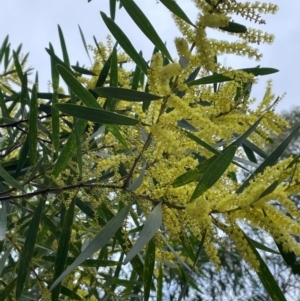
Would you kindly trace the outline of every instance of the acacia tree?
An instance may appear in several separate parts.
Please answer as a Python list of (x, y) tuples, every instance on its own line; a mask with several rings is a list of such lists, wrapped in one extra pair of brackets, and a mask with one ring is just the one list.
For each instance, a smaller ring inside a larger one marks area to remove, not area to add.
[[(249, 108), (252, 100), (249, 95), (257, 76), (278, 72), (274, 68), (257, 67), (236, 70), (222, 66), (217, 60), (218, 55), (232, 53), (258, 59), (262, 56), (251, 44), (273, 41), (272, 35), (233, 22), (230, 17), (234, 13), (259, 25), (266, 23), (259, 14), (276, 12), (276, 5), (255, 2), (251, 4), (232, 1), (194, 0), (200, 15), (192, 22), (176, 2), (168, 0), (159, 1), (171, 11), (182, 36), (174, 38), (178, 56), (172, 56), (147, 18), (133, 0), (120, 0), (120, 8), (125, 10), (155, 47), (150, 61), (145, 60), (115, 21), (116, 1), (111, 1), (110, 17), (101, 11), (101, 17), (117, 43), (99, 44), (93, 49), (94, 63), (90, 69), (70, 64), (63, 33), (59, 30), (63, 59), (58, 57), (51, 44), (47, 47), (52, 69), (52, 93), (38, 91), (38, 77), (31, 86), (25, 66), (26, 56), (22, 59), (20, 47), (11, 54), (8, 38), (2, 44), (0, 57), (3, 67), (0, 84), (1, 124), (1, 184), (0, 188), (1, 214), (1, 300), (82, 300), (167, 299), (164, 290), (174, 279), (180, 286), (176, 299), (204, 297), (200, 286), (205, 264), (213, 264), (216, 273), (228, 264), (229, 256), (238, 253), (257, 276), (272, 300), (285, 300), (284, 294), (258, 251), (275, 252), (247, 232), (245, 228), (259, 229), (275, 241), (283, 258), (293, 270), (297, 271), (296, 256), (300, 254), (300, 246), (294, 237), (299, 231), (299, 211), (289, 196), (299, 190), (299, 177), (298, 156), (278, 160), (297, 132), (299, 126), (267, 157), (263, 148), (270, 135), (278, 135), (287, 122), (272, 111), (273, 96), (269, 87), (260, 105), (254, 111)], [(235, 42), (211, 39), (205, 34), (209, 27), (238, 37)], [(239, 180), (237, 173), (249, 164), (256, 167), (244, 181)], [(67, 93), (60, 88), (61, 79), (68, 85)], [(127, 62), (136, 64), (133, 70), (124, 67)], [(256, 155), (262, 156), (262, 163), (257, 162)], [(215, 289), (212, 282), (208, 291)]]

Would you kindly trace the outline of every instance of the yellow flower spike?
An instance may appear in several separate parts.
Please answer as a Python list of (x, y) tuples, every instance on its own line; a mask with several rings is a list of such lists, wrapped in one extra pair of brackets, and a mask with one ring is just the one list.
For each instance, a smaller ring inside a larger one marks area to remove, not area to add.
[(204, 13), (200, 18), (199, 26), (200, 25), (204, 27), (209, 27), (216, 28), (223, 27), (227, 26), (230, 18), (229, 17), (222, 14), (218, 14)]
[(179, 56), (184, 56), (188, 58), (189, 58), (190, 54), (189, 47), (187, 41), (183, 38), (177, 38), (179, 37), (175, 38), (175, 45)]

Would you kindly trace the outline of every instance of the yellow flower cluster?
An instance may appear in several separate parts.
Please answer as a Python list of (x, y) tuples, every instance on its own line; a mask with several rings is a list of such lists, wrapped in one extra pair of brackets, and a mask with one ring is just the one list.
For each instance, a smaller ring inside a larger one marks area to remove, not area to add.
[[(273, 236), (277, 242), (281, 242), (286, 250), (292, 250), (300, 255), (300, 248), (292, 237), (300, 231), (298, 223), (300, 216), (289, 195), (299, 189), (300, 170), (296, 165), (291, 183), (287, 184), (292, 174), (292, 169), (287, 167), (292, 161), (292, 157), (266, 169), (263, 173), (257, 175), (242, 192), (236, 193), (240, 183), (230, 175), (238, 173), (239, 169), (232, 164), (218, 181), (198, 198), (190, 202), (191, 197), (198, 183), (196, 180), (179, 187), (172, 185), (177, 178), (190, 170), (195, 170), (200, 166), (203, 159), (208, 159), (213, 155), (211, 151), (201, 146), (187, 136), (180, 126), (185, 123), (194, 130), (193, 135), (221, 151), (233, 141), (233, 134), (242, 135), (260, 117), (264, 117), (256, 130), (248, 139), (261, 148), (264, 144), (266, 139), (271, 134), (278, 134), (287, 124), (273, 112), (274, 96), (269, 82), (264, 98), (255, 110), (250, 109), (250, 105), (254, 100), (250, 99), (245, 90), (256, 82), (252, 73), (223, 67), (216, 62), (215, 56), (230, 53), (260, 59), (261, 55), (258, 50), (251, 47), (248, 43), (273, 42), (274, 36), (255, 29), (250, 29), (245, 33), (236, 33), (241, 40), (233, 42), (223, 41), (207, 38), (207, 28), (225, 28), (231, 20), (228, 15), (232, 13), (239, 14), (251, 20), (261, 20), (257, 13), (272, 13), (276, 11), (276, 6), (270, 4), (248, 3), (239, 3), (235, 1), (210, 1), (216, 5), (215, 9), (204, 0), (194, 0), (200, 11), (194, 28), (175, 16), (175, 21), (183, 36), (175, 39), (178, 56), (188, 58), (188, 64), (186, 68), (177, 63), (166, 63), (162, 54), (158, 52), (153, 55), (147, 76), (149, 93), (161, 96), (161, 100), (151, 102), (149, 108), (143, 112), (141, 104), (131, 105), (131, 112), (139, 115), (140, 120), (151, 126), (143, 127), (119, 127), (132, 152), (122, 155), (117, 151), (125, 147), (110, 134), (105, 137), (105, 144), (115, 146), (104, 148), (108, 158), (101, 158), (89, 153), (89, 163), (97, 161), (95, 171), (98, 175), (105, 170), (114, 170), (116, 175), (109, 179), (110, 183), (123, 185), (124, 178), (117, 176), (120, 165), (131, 175), (131, 182), (139, 178), (142, 168), (141, 158), (146, 161), (143, 182), (134, 192), (127, 192), (134, 196), (145, 215), (149, 215), (154, 206), (161, 202), (163, 207), (163, 221), (166, 232), (165, 238), (171, 242), (180, 241), (180, 237), (187, 231), (200, 240), (205, 237), (204, 248), (211, 261), (218, 267), (219, 260), (217, 255), (220, 229), (234, 242), (240, 253), (255, 270), (260, 265), (239, 226), (242, 222), (262, 229)], [(184, 80), (197, 68), (201, 68), (198, 79), (214, 73), (219, 73), (232, 80), (216, 85), (190, 85)], [(118, 74), (122, 87), (129, 87), (129, 74), (121, 68)], [(156, 250), (158, 257), (172, 261), (176, 258), (168, 251)], [(100, 54), (96, 65), (101, 69), (107, 53)], [(126, 108), (129, 102), (121, 101), (117, 104), (119, 109)], [(160, 246), (165, 244), (156, 237)], [(277, 179), (278, 185), (271, 189)], [(238, 151), (237, 156), (245, 155)], [(164, 234), (160, 231), (157, 236)]]

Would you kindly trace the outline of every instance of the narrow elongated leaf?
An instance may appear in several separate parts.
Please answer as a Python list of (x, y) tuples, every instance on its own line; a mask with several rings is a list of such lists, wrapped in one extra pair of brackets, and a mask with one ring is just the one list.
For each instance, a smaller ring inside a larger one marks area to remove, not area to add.
[(20, 185), (18, 181), (17, 181), (12, 177), (11, 177), (9, 173), (7, 173), (5, 169), (0, 165), (0, 177), (4, 179), (4, 181), (5, 181), (11, 186), (22, 191), (24, 191), (24, 189), (22, 185)]
[[(56, 162), (52, 173), (54, 176), (58, 176), (65, 167), (67, 166), (70, 159), (74, 152), (77, 145), (76, 142), (76, 137), (75, 128), (70, 135), (67, 141)], [(87, 121), (83, 120), (79, 120), (77, 126), (77, 127), (79, 134), (82, 134), (87, 124)]]
[[(60, 143), (59, 136), (60, 123), (59, 122), (59, 111), (52, 106), (57, 103), (58, 103), (59, 95), (58, 91), (59, 87), (59, 74), (57, 69), (56, 68), (56, 64), (53, 58), (51, 57), (50, 56), (51, 64), (51, 71), (52, 83), (53, 93), (51, 98), (52, 100), (51, 112), (52, 138), (53, 143), (55, 151), (58, 152)], [(55, 50), (51, 49), (52, 45), (50, 45), (50, 49), (53, 51)]]
[(7, 259), (8, 259), (11, 254), (12, 246), (9, 246), (5, 252), (1, 255), (0, 262), (0, 275), (2, 275), (2, 272), (5, 266), (5, 263)]
[(111, 59), (111, 54), (109, 57), (104, 64), (104, 65), (101, 71), (96, 84), (94, 88), (101, 87), (104, 85), (108, 75), (110, 69)]
[[(84, 103), (84, 104), (90, 108), (80, 107), (82, 109), (75, 108), (75, 111), (80, 115), (71, 115), (80, 118), (88, 120), (93, 121), (92, 119), (87, 119), (90, 114), (91, 108), (95, 108), (97, 108), (93, 113), (94, 122), (98, 122), (108, 124), (118, 124), (131, 125), (138, 124), (139, 121), (119, 114), (106, 111), (102, 110), (101, 106), (98, 103), (92, 94), (81, 85), (72, 75), (67, 69), (62, 66), (58, 65), (57, 68), (60, 74), (71, 89)], [(107, 128), (114, 134), (118, 134), (115, 136), (127, 149), (128, 147), (126, 143), (119, 130), (114, 126)], [(102, 120), (99, 120), (98, 112), (102, 117), (106, 116), (106, 119)], [(68, 107), (67, 110), (74, 112), (74, 108)], [(56, 106), (64, 106), (69, 104), (57, 104)], [(114, 113), (116, 115), (110, 115)], [(101, 73), (98, 80), (99, 81)], [(64, 112), (68, 114), (70, 113)]]
[(1, 292), (0, 295), (0, 300), (8, 300), (7, 298), (11, 296), (11, 293), (14, 288), (16, 284), (17, 278), (19, 277), (14, 278)]
[[(7, 227), (7, 215), (5, 203), (4, 202), (1, 204), (0, 211), (0, 241), (3, 241), (5, 239)], [(1, 262), (0, 260), (0, 276), (1, 274)], [(1, 261), (2, 259), (2, 258), (0, 259)]]
[[(53, 93), (42, 92), (38, 92), (37, 95), (37, 97), (43, 99), (47, 99), (51, 100), (53, 97)], [(57, 95), (58, 99), (69, 98), (70, 98), (70, 95), (59, 93)], [(57, 78), (56, 75), (55, 78)], [(52, 79), (53, 81), (53, 76)], [(55, 64), (54, 65), (55, 67)], [(53, 82), (52, 83), (53, 85)]]
[[(110, 75), (110, 86), (113, 87), (118, 87), (118, 63), (117, 48), (117, 44), (116, 44), (113, 49), (112, 53), (111, 54)], [(111, 96), (108, 96), (106, 100), (105, 106), (104, 104), (104, 109), (114, 112), (117, 104), (117, 99)]]
[[(193, 279), (191, 277), (192, 269), (187, 276), (186, 279), (187, 277), (185, 284), (182, 288), (181, 292), (179, 296), (178, 301), (181, 301), (184, 297), (189, 284), (192, 283), (193, 283)], [(193, 270), (194, 270), (201, 253), (203, 249), (204, 242), (206, 237), (206, 230), (203, 235), (199, 245), (198, 244), (198, 248), (193, 265)], [(197, 287), (196, 285), (196, 289), (198, 289)]]
[(233, 33), (246, 33), (247, 31), (247, 27), (243, 25), (233, 22), (229, 22), (227, 26), (224, 27), (220, 27), (221, 30)]
[[(56, 254), (55, 262), (54, 267), (54, 271), (53, 278), (54, 280), (63, 272), (65, 265), (68, 253), (71, 234), (74, 217), (74, 210), (76, 201), (75, 197), (71, 202), (66, 214), (64, 221), (63, 228), (60, 237)], [(58, 300), (60, 292), (61, 286), (59, 283), (53, 290), (52, 293), (52, 301)]]
[(58, 24), (58, 29), (60, 42), (63, 55), (64, 62), (69, 68), (70, 64), (69, 56), (68, 54), (66, 45), (63, 33), (60, 26)]
[(248, 240), (250, 240), (254, 247), (261, 250), (274, 254), (279, 255), (281, 254), (279, 252), (272, 249), (264, 245), (259, 242), (252, 239), (253, 238), (248, 237)]
[(144, 271), (143, 275), (144, 291), (144, 301), (148, 301), (150, 296), (150, 291), (152, 284), (152, 280), (155, 262), (155, 242), (152, 238), (147, 245), (147, 246), (145, 258)]
[(112, 125), (106, 124), (106, 127), (114, 136), (124, 147), (126, 149), (129, 151), (130, 151), (130, 149), (125, 138), (123, 136), (118, 125)]
[(22, 251), (20, 255), (18, 270), (18, 274), (16, 286), (16, 291), (15, 296), (18, 301), (23, 290), (27, 276), (29, 272), (35, 244), (39, 227), (41, 216), (45, 201), (44, 199), (41, 199), (33, 215), (33, 217), (30, 223), (25, 241)]
[(129, 101), (141, 102), (144, 101), (152, 101), (161, 99), (161, 96), (154, 95), (146, 92), (139, 91), (118, 87), (102, 87), (93, 89), (100, 97), (115, 97), (113, 98)]
[(159, 268), (159, 273), (157, 281), (157, 301), (162, 301), (163, 293), (163, 267), (162, 263), (160, 263)]
[(210, 166), (203, 175), (199, 181), (199, 182), (190, 200), (191, 201), (199, 197), (216, 183), (226, 170), (232, 161), (237, 148), (237, 146), (233, 145), (232, 145), (225, 150)]
[(132, 0), (120, 0), (121, 3), (134, 22), (135, 22), (140, 29), (157, 48), (171, 61), (173, 61), (171, 56), (168, 51), (165, 45), (162, 41), (150, 22), (145, 15), (140, 9), (136, 3)]
[(72, 290), (68, 288), (67, 287), (62, 285), (61, 288), (61, 294), (66, 296), (69, 297), (69, 300), (83, 300), (82, 297), (81, 297)]
[(259, 118), (247, 131), (234, 141), (231, 145), (236, 145), (237, 147), (241, 146), (244, 141), (253, 133), (259, 124), (263, 117), (263, 116)]
[(220, 152), (204, 141), (200, 138), (189, 132), (184, 130), (183, 133), (189, 138), (194, 141), (198, 144), (204, 147), (204, 148), (217, 155), (221, 153)]
[(19, 175), (26, 162), (26, 159), (29, 152), (29, 139), (28, 134), (21, 148), (19, 155), (19, 159), (17, 163), (17, 166), (15, 170), (15, 177), (17, 178)]
[(144, 158), (144, 161), (142, 169), (139, 175), (135, 181), (130, 185), (129, 184), (128, 190), (130, 191), (134, 191), (139, 188), (142, 184), (144, 179), (145, 172), (146, 170), (147, 162)]
[(159, 1), (168, 8), (174, 15), (178, 16), (178, 17), (194, 27), (196, 27), (190, 20), (183, 10), (180, 7), (177, 3), (178, 2), (167, 0), (161, 0)]
[(38, 78), (36, 74), (36, 78), (34, 86), (33, 84), (31, 99), (30, 103), (29, 122), (29, 130), (28, 134), (29, 138), (29, 156), (31, 164), (34, 165), (36, 160), (37, 152), (37, 140), (38, 120), (38, 111), (37, 94)]
[(292, 140), (297, 134), (298, 130), (300, 129), (300, 125), (298, 125), (282, 143), (270, 154), (267, 158), (243, 183), (237, 190), (237, 193), (241, 193), (249, 184), (251, 179), (252, 179), (258, 174), (264, 171), (264, 170), (267, 166), (271, 166), (274, 165), (283, 153), (286, 148)]
[(198, 181), (203, 175), (212, 163), (216, 160), (219, 155), (216, 155), (212, 157), (199, 164), (196, 169), (192, 169), (181, 175), (176, 178), (172, 185), (175, 189), (175, 187), (179, 187), (185, 185), (194, 181)]
[(71, 67), (77, 72), (81, 74), (95, 76), (98, 75), (93, 72), (85, 68), (73, 65)]
[(279, 243), (275, 242), (279, 250), (282, 257), (287, 265), (288, 266), (290, 267), (294, 275), (300, 275), (300, 265), (298, 260), (298, 256), (292, 251), (288, 251), (288, 252), (284, 250), (282, 243)]
[(135, 125), (139, 123), (139, 120), (134, 119), (120, 114), (99, 109), (71, 104), (55, 104), (55, 108), (69, 115), (86, 120), (102, 124), (126, 125)]
[(57, 65), (57, 70), (71, 90), (77, 95), (79, 99), (81, 99), (86, 106), (96, 108), (101, 108), (97, 101), (89, 91), (83, 87), (81, 83), (77, 81), (77, 80), (66, 68), (61, 65)]
[(136, 50), (128, 38), (117, 24), (111, 19), (107, 17), (105, 13), (101, 12), (100, 13), (101, 15), (103, 20), (108, 28), (119, 44), (124, 50), (126, 52), (145, 74), (147, 74), (149, 68), (146, 62), (145, 61)]
[(136, 242), (132, 248), (128, 253), (123, 263), (123, 264), (127, 264), (134, 256), (138, 254), (138, 253), (152, 238), (159, 229), (162, 223), (162, 205), (160, 202), (153, 210), (149, 216), (148, 217), (139, 236), (139, 237)]
[[(120, 229), (116, 232), (115, 236), (118, 241), (124, 252), (128, 252), (128, 248), (132, 248), (132, 245), (131, 241), (127, 238), (125, 239), (122, 231)], [(131, 264), (141, 279), (143, 278), (143, 266), (144, 266), (139, 256), (135, 256), (131, 261)], [(101, 207), (101, 209), (105, 214), (106, 217), (113, 217), (113, 215), (109, 208), (103, 203)], [(98, 218), (98, 221), (100, 225), (105, 225), (104, 221)]]
[(81, 29), (81, 28), (78, 24), (78, 26), (80, 33), (81, 38), (86, 52), (89, 59), (92, 65), (92, 61), (89, 54), (87, 44), (82, 30)]
[(199, 130), (196, 128), (184, 119), (182, 119), (177, 122), (177, 126), (181, 128), (189, 131), (196, 132)]
[(23, 78), (23, 71), (20, 63), (18, 57), (17, 53), (14, 51), (13, 50), (13, 55), (14, 63), (18, 76), (21, 82), (22, 82)]
[(68, 268), (59, 276), (51, 286), (50, 290), (53, 290), (62, 280), (66, 276), (74, 270), (78, 266), (88, 258), (92, 256), (96, 252), (104, 246), (109, 240), (117, 231), (120, 227), (128, 214), (132, 204), (129, 204), (108, 222), (96, 236), (84, 250)]
[(256, 271), (256, 272), (265, 288), (268, 293), (273, 301), (286, 301), (286, 299), (284, 295), (273, 276), (268, 267), (264, 261), (261, 257), (259, 253), (256, 249), (252, 242), (244, 232), (240, 229), (253, 252), (260, 265), (259, 266), (258, 271)]
[(49, 50), (48, 48), (45, 48), (45, 49), (47, 52), (55, 62), (57, 64), (62, 66), (67, 70), (74, 76), (77, 75), (70, 69), (69, 65), (68, 65), (57, 56), (56, 56), (54, 52), (53, 47), (50, 42), (49, 46)]
[(110, 0), (110, 16), (113, 21), (115, 19), (116, 9), (116, 0)]
[[(141, 75), (144, 75), (141, 73), (141, 69), (137, 66), (139, 65), (136, 65), (135, 70), (133, 73), (132, 80), (132, 84), (131, 89), (133, 90), (137, 90), (139, 88)], [(140, 52), (139, 55), (142, 56), (142, 52)]]
[[(209, 84), (225, 82), (235, 80), (231, 78), (221, 74), (215, 74), (210, 76), (209, 76), (198, 79), (193, 81), (187, 82), (188, 87), (189, 86), (196, 85)], [(264, 68), (248, 68), (240, 69), (240, 71), (244, 71), (244, 72), (253, 74), (255, 76), (263, 75), (267, 75), (278, 72), (279, 70), (272, 68), (262, 67)]]

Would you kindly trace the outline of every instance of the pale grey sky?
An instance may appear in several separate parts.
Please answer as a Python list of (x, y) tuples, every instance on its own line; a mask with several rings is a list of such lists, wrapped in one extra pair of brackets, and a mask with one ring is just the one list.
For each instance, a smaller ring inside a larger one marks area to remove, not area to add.
[[(50, 78), (50, 61), (45, 49), (51, 41), (56, 52), (60, 54), (60, 47), (57, 28), (58, 23), (62, 28), (72, 64), (75, 64), (77, 60), (89, 68), (90, 64), (82, 44), (77, 24), (81, 26), (88, 44), (94, 45), (93, 35), (100, 41), (105, 41), (108, 31), (99, 14), (100, 9), (109, 15), (109, 0), (94, 0), (89, 3), (85, 0), (0, 0), (3, 11), (0, 21), (0, 44), (8, 33), (12, 46), (16, 48), (19, 44), (23, 42), (23, 52), (30, 52), (29, 65), (39, 71), (40, 91), (46, 91), (47, 83)], [(278, 106), (278, 110), (287, 109), (300, 104), (298, 89), (299, 60), (296, 55), (300, 53), (300, 20), (299, 15), (300, 1), (285, 1), (275, 0), (271, 2), (278, 4), (281, 10), (275, 15), (266, 15), (267, 25), (257, 27), (276, 35), (275, 42), (271, 45), (258, 45), (259, 48), (264, 55), (260, 62), (252, 61), (245, 57), (239, 59), (228, 55), (225, 60), (226, 64), (235, 68), (262, 66), (278, 68), (280, 72), (267, 77), (261, 77), (258, 85), (254, 88), (253, 95), (259, 98), (263, 96), (265, 81), (271, 77), (274, 82), (274, 90), (278, 95), (287, 94), (282, 103)], [(173, 45), (173, 40), (177, 33), (175, 26), (164, 6), (156, 3), (156, 0), (135, 0), (153, 23), (162, 40), (166, 41), (172, 55), (176, 58), (176, 52)], [(153, 45), (143, 35), (123, 10), (117, 12), (116, 21), (122, 28), (137, 49), (143, 51), (145, 57), (149, 59), (153, 49)], [(178, 4), (185, 10), (191, 20), (195, 19), (196, 13), (192, 1), (182, 0), (177, 0)]]

